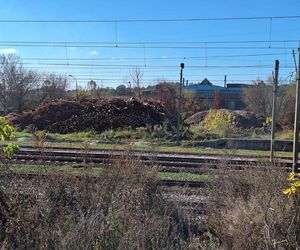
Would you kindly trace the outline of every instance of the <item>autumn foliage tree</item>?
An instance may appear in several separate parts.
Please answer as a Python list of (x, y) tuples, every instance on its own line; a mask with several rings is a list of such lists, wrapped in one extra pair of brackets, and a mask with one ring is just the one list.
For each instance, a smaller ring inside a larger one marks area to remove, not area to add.
[(220, 92), (218, 91), (216, 92), (214, 92), (213, 105), (212, 107), (215, 109), (219, 109), (222, 108), (223, 100), (223, 98)]
[(184, 93), (184, 100), (183, 109), (186, 116), (190, 116), (196, 113), (202, 111), (207, 110), (209, 109), (207, 99), (204, 99), (196, 93), (191, 92), (188, 92)]
[(157, 85), (156, 84), (155, 90), (156, 94), (154, 98), (163, 104), (166, 110), (171, 114), (177, 113), (177, 95), (176, 86), (172, 84), (165, 82), (164, 82)]

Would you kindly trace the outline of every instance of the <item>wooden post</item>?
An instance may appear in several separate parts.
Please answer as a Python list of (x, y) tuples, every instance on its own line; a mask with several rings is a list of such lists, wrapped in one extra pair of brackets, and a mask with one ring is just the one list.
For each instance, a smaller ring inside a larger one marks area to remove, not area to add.
[(275, 134), (277, 117), (276, 116), (276, 104), (277, 100), (278, 82), (279, 64), (279, 60), (276, 60), (275, 63), (275, 73), (273, 81), (273, 94), (272, 113), (272, 121), (271, 136), (270, 155), (270, 159), (271, 163), (274, 163), (274, 150)]
[(298, 63), (297, 77), (296, 84), (296, 96), (295, 111), (294, 130), (293, 150), (293, 172), (298, 172), (298, 156), (299, 150), (298, 146), (299, 140), (299, 119), (300, 111), (299, 107), (300, 101), (299, 103), (300, 93), (300, 50), (300, 46), (298, 49), (298, 54), (299, 58)]

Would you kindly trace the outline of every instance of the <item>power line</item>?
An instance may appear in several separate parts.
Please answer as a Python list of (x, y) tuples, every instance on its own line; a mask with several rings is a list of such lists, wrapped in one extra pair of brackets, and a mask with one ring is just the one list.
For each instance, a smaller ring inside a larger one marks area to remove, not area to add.
[[(83, 74), (78, 72), (73, 74), (79, 77), (100, 77), (106, 74), (111, 74), (116, 72), (103, 72), (91, 74)], [(250, 73), (246, 74), (227, 74), (227, 77), (234, 76), (258, 76), (259, 74), (255, 73), (257, 74), (251, 73), (253, 74)], [(224, 77), (224, 74), (205, 74), (205, 77)], [(193, 77), (199, 77), (204, 74), (185, 74), (186, 78)], [(151, 77), (164, 77), (160, 75), (159, 75), (155, 75)], [(271, 75), (268, 75), (264, 77), (268, 77)], [(65, 74), (67, 74), (66, 72)]]
[(177, 18), (155, 19), (84, 19), (86, 20), (80, 19), (39, 19), (33, 20), (35, 19), (0, 19), (0, 23), (129, 23), (162, 22), (189, 22), (212, 21), (230, 21), (253, 20), (259, 20), (282, 19), (299, 19), (300, 17), (299, 15), (293, 15), (289, 16), (263, 16), (241, 17), (223, 17), (201, 18)]
[[(121, 64), (82, 64), (62, 63), (38, 63), (38, 65), (45, 66), (66, 66), (91, 67), (122, 67), (137, 68), (135, 67), (142, 68), (173, 68), (177, 66), (175, 65), (147, 65), (146, 67), (143, 65), (132, 64), (132, 65), (128, 64), (124, 64), (120, 65)], [(188, 68), (224, 68), (271, 68), (274, 66), (270, 65), (206, 65), (188, 65)], [(25, 65), (36, 65), (33, 63), (22, 63)], [(291, 65), (287, 65), (286, 69), (287, 68), (292, 68), (295, 66)]]
[[(133, 42), (127, 41), (118, 41), (118, 45), (121, 44), (132, 45), (130, 44), (136, 45), (136, 44), (140, 45), (149, 44), (222, 44), (226, 44), (235, 43), (233, 44), (242, 43), (270, 43), (270, 40), (230, 40), (226, 41), (131, 41)], [(11, 44), (9, 43), (16, 44), (48, 44), (52, 45), (57, 44), (66, 46), (66, 45), (70, 46), (74, 45), (89, 44), (111, 44), (115, 45), (117, 43), (114, 41), (80, 41), (82, 42), (74, 41), (0, 41), (0, 43)], [(290, 39), (286, 40), (271, 40), (272, 43), (290, 43), (299, 42), (299, 39)]]
[[(102, 77), (94, 78), (85, 78), (77, 77), (77, 80), (87, 80), (85, 81), (94, 80), (120, 80), (123, 78), (100, 78)], [(250, 80), (244, 79), (233, 79), (230, 81), (241, 82), (251, 82), (254, 80), (252, 79), (248, 79)], [(143, 80), (152, 80), (159, 79), (159, 77), (146, 77), (148, 78), (143, 78)], [(210, 79), (210, 81), (215, 82), (224, 82), (224, 80), (216, 79)], [(171, 78), (169, 77), (165, 79), (167, 79), (173, 81), (178, 81), (178, 79), (174, 78), (175, 77)], [(191, 81), (201, 81), (200, 79), (196, 79), (192, 78), (188, 80)]]
[[(127, 80), (123, 78), (77, 78), (77, 80), (83, 83), (86, 82), (93, 80), (94, 81), (115, 81), (127, 83)], [(171, 82), (178, 82), (178, 79), (172, 78), (146, 78), (148, 79), (143, 79), (144, 82), (160, 82), (164, 81)], [(251, 84), (256, 80), (254, 79), (245, 80), (243, 79), (233, 79), (229, 81), (228, 80), (228, 84), (232, 83), (232, 84), (236, 83)], [(196, 85), (200, 83), (202, 81), (199, 79), (188, 79), (191, 84), (192, 85)], [(210, 79), (211, 82), (216, 83), (222, 83), (225, 81), (221, 79)], [(281, 81), (281, 84), (287, 84), (291, 82), (287, 81)], [(260, 79), (264, 81), (261, 77)], [(263, 78), (266, 80), (267, 80), (267, 78)]]
[[(151, 57), (146, 57), (146, 60), (163, 60), (161, 61), (170, 60), (191, 60), (206, 59), (206, 58), (210, 59), (215, 58), (213, 59), (226, 58), (251, 57), (269, 56), (280, 55), (292, 55), (292, 53), (264, 53), (260, 54), (242, 54), (224, 55), (220, 56), (218, 55), (204, 57), (206, 56), (181, 56), (175, 57), (171, 56)], [(139, 60), (144, 61), (145, 57), (108, 57), (94, 58), (90, 57), (86, 58), (78, 57), (74, 57), (76, 58), (68, 58), (69, 61), (104, 61), (109, 60), (114, 61), (121, 61), (126, 60), (131, 61), (129, 60), (137, 61)], [(30, 60), (47, 61), (65, 61), (66, 59), (67, 58), (55, 57), (47, 57), (49, 58), (43, 57), (45, 58), (39, 57), (25, 57), (20, 59), (22, 59), (22, 61)]]
[[(100, 45), (93, 44), (89, 45), (76, 45), (76, 47), (85, 48), (104, 48), (125, 49), (267, 49), (269, 50), (273, 49), (278, 49), (282, 50), (285, 49), (289, 49), (291, 50), (296, 48), (294, 47), (276, 47), (274, 46), (270, 47), (269, 45), (263, 46), (208, 46), (157, 46), (138, 46), (118, 45), (117, 47), (114, 45)], [(61, 48), (66, 48), (66, 44), (29, 44), (26, 43), (22, 44), (5, 44), (1, 43), (0, 46), (3, 47), (11, 46), (16, 47), (42, 47)]]

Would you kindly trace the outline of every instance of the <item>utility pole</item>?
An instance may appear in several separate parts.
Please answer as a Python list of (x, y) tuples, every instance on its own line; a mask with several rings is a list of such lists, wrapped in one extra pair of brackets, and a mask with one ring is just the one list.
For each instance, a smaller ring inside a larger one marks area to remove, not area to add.
[(3, 79), (3, 109), (5, 116), (6, 114), (7, 109), (6, 104), (6, 81), (3, 77), (2, 81)]
[(228, 87), (227, 86), (227, 75), (225, 75), (224, 78), (224, 88)]
[(297, 68), (296, 57), (294, 49), (292, 51), (293, 55), (293, 59), (295, 68), (296, 76), (298, 71)]
[(181, 69), (180, 74), (180, 78), (179, 95), (178, 111), (177, 118), (177, 136), (176, 143), (178, 146), (179, 142), (180, 132), (181, 122), (181, 118), (182, 102), (182, 91), (183, 79), (183, 75), (184, 63), (181, 63), (180, 65)]
[(298, 156), (299, 150), (298, 146), (299, 140), (299, 119), (300, 111), (299, 107), (300, 101), (300, 77), (300, 46), (298, 49), (298, 57), (299, 55), (298, 64), (297, 76), (296, 85), (296, 97), (295, 110), (294, 129), (293, 151), (293, 172), (298, 172)]
[(275, 139), (276, 121), (277, 121), (276, 116), (276, 104), (277, 100), (278, 84), (279, 63), (279, 60), (276, 60), (275, 63), (275, 74), (273, 80), (273, 94), (272, 113), (272, 121), (271, 136), (270, 155), (270, 159), (271, 163), (274, 163), (274, 147)]
[(78, 85), (77, 78), (70, 74), (69, 77), (72, 77), (75, 81), (76, 86), (75, 84), (76, 91), (76, 98), (77, 102), (79, 98), (78, 89)]

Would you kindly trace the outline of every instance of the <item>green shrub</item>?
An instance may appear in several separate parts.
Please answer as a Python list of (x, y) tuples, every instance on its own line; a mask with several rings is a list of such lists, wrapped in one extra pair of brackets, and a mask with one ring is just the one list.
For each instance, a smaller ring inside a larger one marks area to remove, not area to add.
[(192, 127), (191, 131), (192, 135), (192, 139), (197, 141), (208, 140), (215, 139), (219, 138), (219, 135), (216, 134), (210, 131), (209, 131), (201, 125), (197, 125), (197, 126)]
[[(1, 141), (8, 141), (12, 138), (14, 137), (14, 131), (15, 131), (14, 127), (10, 125), (9, 121), (4, 117), (0, 117), (0, 131)], [(6, 157), (10, 159), (11, 159), (14, 153), (18, 150), (18, 146), (14, 143), (9, 143), (5, 146), (3, 146), (1, 147), (3, 155)]]
[(130, 129), (126, 130), (108, 130), (100, 134), (100, 137), (105, 140), (112, 140), (110, 141), (119, 140), (135, 140), (144, 138), (146, 133), (141, 129)]

